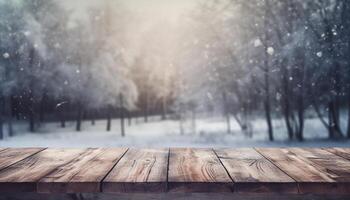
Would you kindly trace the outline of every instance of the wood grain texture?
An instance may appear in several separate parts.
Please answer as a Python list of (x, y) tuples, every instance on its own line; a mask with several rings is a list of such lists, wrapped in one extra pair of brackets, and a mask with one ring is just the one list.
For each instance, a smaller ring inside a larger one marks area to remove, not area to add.
[(66, 164), (76, 157), (85, 152), (85, 150), (71, 149), (70, 150), (64, 149), (47, 149), (38, 153), (12, 165), (0, 171), (0, 192), (37, 192), (36, 183), (37, 181), (58, 167), (62, 165)]
[(350, 160), (350, 148), (324, 148), (324, 150), (325, 150), (332, 153), (336, 155), (344, 158), (348, 160)]
[[(277, 149), (266, 148), (257, 150), (270, 160), (277, 166), (298, 182), (299, 193), (305, 194), (309, 193), (316, 194), (350, 194), (350, 186), (347, 182), (348, 176), (349, 166), (343, 158), (334, 155), (328, 152), (318, 149), (317, 152), (299, 148)], [(340, 171), (337, 167), (346, 167)], [(336, 170), (335, 173), (328, 169)], [(333, 161), (329, 160), (333, 158)]]
[(123, 157), (108, 175), (103, 182), (102, 187), (102, 191), (107, 193), (130, 192), (134, 192), (138, 193), (141, 192), (145, 193), (152, 192), (166, 192), (167, 172), (169, 149), (130, 149)]
[(233, 180), (234, 180), (234, 192), (243, 193), (283, 193), (287, 194), (289, 193), (293, 194), (298, 194), (298, 188), (296, 182), (290, 177), (269, 161), (252, 148), (245, 148), (241, 149), (216, 149), (215, 151), (221, 161)]
[(2, 149), (2, 151), (0, 151), (0, 170), (1, 170), (14, 164), (43, 150), (45, 149), (43, 148), (20, 148), (22, 149), (14, 148), (8, 148), (6, 149)]
[[(329, 177), (333, 181), (328, 184), (322, 184), (323, 187), (329, 186), (332, 189), (328, 189), (327, 193), (340, 194), (350, 194), (350, 161), (347, 160), (341, 157), (327, 151), (321, 149), (307, 148), (291, 148), (291, 151), (301, 157), (305, 158), (310, 166), (313, 166), (323, 174), (323, 176)], [(318, 188), (316, 188), (310, 192), (315, 193), (325, 193), (325, 190), (321, 190)]]
[(168, 177), (168, 188), (170, 192), (232, 192), (233, 188), (233, 183), (231, 179), (222, 165), (216, 155), (212, 149), (205, 149), (175, 148), (170, 150), (169, 166)]
[(309, 165), (313, 166), (323, 173), (323, 174), (331, 179), (335, 182), (350, 182), (350, 161), (347, 160), (339, 156), (335, 155), (334, 154), (321, 149), (301, 148), (291, 148), (291, 151), (298, 155), (299, 156), (307, 159)]
[(37, 187), (39, 193), (89, 193), (100, 192), (100, 183), (103, 179), (119, 160), (127, 150), (126, 148), (107, 149), (103, 148), (94, 149), (90, 148), (85, 150), (85, 152), (74, 158), (72, 161), (58, 167), (40, 180)]
[(275, 194), (251, 194), (229, 193), (122, 193), (112, 194), (100, 193), (66, 194), (46, 194), (24, 193), (19, 193), (15, 194), (0, 194), (0, 200), (346, 200), (350, 199), (350, 195), (309, 195), (281, 194), (283, 195)]
[(350, 150), (346, 148), (329, 148), (325, 149), (297, 148), (217, 149), (219, 150), (205, 149), (177, 148), (171, 149), (129, 149), (124, 148), (108, 149), (101, 148), (79, 149), (48, 149), (32, 148), (18, 149), (6, 148), (0, 150), (0, 197), (4, 192), (11, 193), (31, 192), (38, 193), (98, 193), (102, 192), (123, 194), (134, 193), (159, 193), (179, 195), (195, 193), (203, 193), (229, 194), (233, 191), (237, 194), (270, 195), (292, 195), (297, 192), (296, 185), (300, 194), (305, 195), (350, 195), (350, 163), (349, 156)]

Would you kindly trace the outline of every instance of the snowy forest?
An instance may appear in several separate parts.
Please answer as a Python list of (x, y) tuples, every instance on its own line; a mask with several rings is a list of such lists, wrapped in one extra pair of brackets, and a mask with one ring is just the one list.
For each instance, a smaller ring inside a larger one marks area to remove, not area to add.
[[(148, 1), (136, 0), (0, 0), (0, 146), (23, 145), (46, 145), (60, 137), (62, 143), (73, 140), (83, 143), (87, 137), (92, 145), (131, 145), (136, 139), (141, 145), (143, 140), (152, 145), (159, 143), (174, 145), (178, 143), (192, 145), (219, 145), (228, 146), (250, 140), (260, 142), (293, 141), (293, 144), (316, 140), (346, 144), (350, 136), (350, 0), (222, 0), (165, 1), (155, 0)], [(44, 142), (29, 143), (36, 140)]]

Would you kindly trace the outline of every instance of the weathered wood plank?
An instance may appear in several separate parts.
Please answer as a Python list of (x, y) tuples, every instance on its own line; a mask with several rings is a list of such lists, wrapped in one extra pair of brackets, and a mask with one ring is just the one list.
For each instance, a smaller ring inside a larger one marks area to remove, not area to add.
[(114, 193), (137, 193), (166, 192), (167, 188), (172, 193), (186, 194), (193, 193), (222, 193), (235, 191), (240, 194), (258, 193), (263, 194), (291, 194), (296, 192), (295, 180), (300, 194), (329, 194), (350, 195), (350, 149), (336, 148), (319, 149), (289, 148), (275, 149), (271, 148), (245, 149), (188, 149), (184, 148), (176, 149), (134, 149), (128, 150), (123, 148), (117, 149), (45, 149), (37, 148), (16, 149), (6, 148), (0, 150), (0, 192), (85, 193), (109, 192)]
[(339, 156), (344, 158), (348, 160), (350, 160), (350, 148), (324, 148), (324, 150), (325, 150)]
[(309, 148), (291, 148), (291, 151), (295, 153), (299, 156), (307, 159), (308, 163), (324, 174), (326, 176), (333, 180), (337, 184), (333, 184), (333, 188), (337, 188), (337, 194), (350, 194), (350, 161), (347, 160), (341, 157), (327, 151), (321, 149)]
[(234, 192), (243, 193), (284, 193), (286, 194), (291, 193), (298, 194), (298, 188), (296, 182), (290, 177), (269, 161), (252, 148), (245, 148), (243, 149), (216, 149), (215, 151), (221, 161), (233, 180), (234, 180)]
[(166, 192), (167, 174), (167, 169), (168, 161), (169, 149), (130, 149), (123, 157), (108, 175), (105, 179), (102, 184), (102, 191), (107, 193), (130, 192), (142, 192), (146, 193), (151, 192)]
[[(276, 149), (266, 148), (257, 150), (266, 157), (282, 170), (295, 179), (298, 183), (299, 189), (299, 193), (306, 194), (306, 193), (319, 194), (350, 194), (350, 185), (346, 182), (337, 182), (348, 178), (347, 170), (348, 172), (350, 168), (346, 168), (335, 173), (328, 171), (327, 167), (333, 168), (339, 164), (341, 168), (350, 166), (344, 162), (344, 159), (325, 151), (319, 150), (323, 152), (319, 153), (313, 153), (305, 149), (296, 148), (282, 149)], [(333, 159), (333, 165), (332, 163), (331, 158)]]
[(48, 194), (26, 193), (18, 193), (14, 194), (0, 194), (0, 200), (346, 200), (350, 199), (350, 196), (340, 195), (308, 195), (286, 194), (255, 194), (233, 193), (114, 193), (116, 194), (108, 193), (97, 193), (61, 194)]
[(232, 192), (233, 188), (233, 183), (231, 179), (215, 154), (212, 149), (194, 149), (186, 148), (180, 149), (173, 148), (175, 149), (170, 149), (169, 167), (168, 176), (168, 188), (170, 192)]
[(100, 183), (107, 174), (114, 166), (128, 149), (122, 148), (110, 149), (100, 148), (98, 149), (88, 149), (83, 153), (78, 156), (68, 163), (64, 165), (58, 167), (40, 180), (37, 187), (39, 193), (89, 193), (100, 192)]
[(0, 192), (36, 192), (36, 183), (39, 179), (43, 177), (58, 167), (62, 165), (66, 164), (79, 155), (85, 152), (85, 150), (71, 149), (70, 150), (64, 149), (47, 149), (38, 153), (12, 165), (0, 171)]
[(43, 148), (8, 148), (1, 151), (0, 152), (0, 170), (1, 170), (14, 164), (43, 150), (45, 149)]

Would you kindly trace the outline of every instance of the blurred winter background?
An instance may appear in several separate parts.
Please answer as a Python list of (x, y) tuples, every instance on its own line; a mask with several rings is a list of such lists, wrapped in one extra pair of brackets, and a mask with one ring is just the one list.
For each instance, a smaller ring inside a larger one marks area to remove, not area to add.
[(148, 147), (186, 146), (199, 147), (286, 146), (350, 146), (350, 55), (350, 1), (342, 0), (116, 0), (0, 0), (0, 147), (46, 146), (51, 147), (115, 147), (119, 146)]

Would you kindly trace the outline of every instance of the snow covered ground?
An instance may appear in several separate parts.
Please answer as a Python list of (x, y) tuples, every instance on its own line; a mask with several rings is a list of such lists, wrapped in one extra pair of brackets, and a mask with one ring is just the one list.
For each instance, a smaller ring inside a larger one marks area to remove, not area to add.
[(238, 124), (232, 120), (232, 134), (226, 134), (226, 124), (223, 118), (203, 119), (197, 120), (197, 127), (195, 135), (190, 122), (185, 123), (185, 134), (181, 135), (179, 129), (180, 126), (178, 121), (172, 120), (161, 121), (158, 117), (152, 117), (149, 123), (144, 123), (140, 118), (137, 123), (134, 118), (131, 126), (126, 125), (126, 137), (121, 137), (120, 133), (119, 120), (113, 120), (111, 132), (105, 132), (106, 120), (97, 121), (95, 127), (88, 121), (83, 122), (83, 131), (77, 132), (74, 130), (75, 126), (74, 122), (68, 122), (66, 128), (60, 128), (58, 123), (47, 123), (42, 125), (37, 133), (27, 133), (27, 125), (22, 122), (15, 125), (16, 136), (12, 137), (7, 137), (0, 142), (0, 147), (102, 147), (262, 147), (271, 146), (275, 147), (292, 146), (301, 146), (324, 147), (334, 146), (343, 147), (350, 147), (350, 141), (331, 141), (327, 140), (327, 131), (317, 119), (307, 119), (305, 126), (305, 135), (306, 141), (301, 143), (287, 141), (287, 135), (285, 130), (283, 120), (274, 120), (276, 142), (269, 142), (267, 137), (265, 121), (262, 119), (253, 120), (254, 133), (252, 137), (249, 137), (240, 131)]

